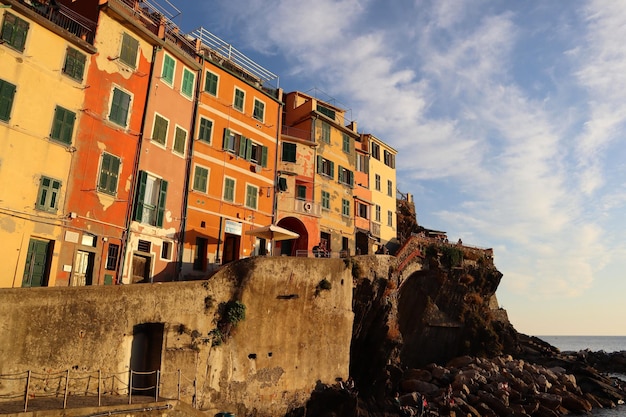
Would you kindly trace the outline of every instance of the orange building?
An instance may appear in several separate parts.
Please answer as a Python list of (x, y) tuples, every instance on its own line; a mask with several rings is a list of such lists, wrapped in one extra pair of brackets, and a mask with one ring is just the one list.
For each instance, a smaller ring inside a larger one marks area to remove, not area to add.
[(201, 45), (200, 49), (205, 57), (197, 110), (187, 211), (183, 260), (183, 276), (203, 275), (216, 266), (246, 257), (266, 253), (269, 242), (246, 233), (258, 227), (270, 225), (274, 220), (274, 187), (276, 172), (276, 155), (281, 111), (281, 91), (267, 84), (278, 80), (276, 76), (253, 62), (228, 44), (201, 28), (192, 34)]
[(369, 181), (369, 141), (362, 134), (355, 142), (355, 154), (356, 162), (354, 178), (354, 188), (353, 192), (354, 198), (355, 224), (355, 242), (357, 254), (367, 255), (373, 253), (373, 245), (375, 241), (375, 236), (379, 236), (379, 230), (374, 226), (378, 225), (372, 221), (372, 209), (374, 205), (372, 201), (372, 194)]

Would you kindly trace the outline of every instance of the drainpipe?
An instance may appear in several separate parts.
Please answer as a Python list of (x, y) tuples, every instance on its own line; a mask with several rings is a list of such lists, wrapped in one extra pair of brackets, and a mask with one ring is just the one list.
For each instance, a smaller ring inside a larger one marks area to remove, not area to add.
[(272, 213), (272, 217), (271, 224), (277, 224), (277, 200), (278, 174), (278, 161), (279, 147), (281, 143), (282, 127), (282, 112), (283, 104), (282, 100), (283, 96), (281, 89), (277, 89), (277, 98), (279, 102), (279, 107), (277, 117), (277, 136), (275, 157), (274, 166), (274, 179), (273, 196)]
[(191, 176), (192, 159), (195, 130), (197, 121), (202, 74), (204, 66), (204, 58), (200, 57), (201, 61), (201, 67), (196, 78), (196, 87), (194, 101), (195, 102), (191, 125), (187, 157), (186, 160), (183, 199), (181, 210), (182, 217), (177, 245), (177, 268), (176, 280), (182, 280), (182, 273), (184, 249), (186, 224), (187, 222), (187, 209), (189, 193), (189, 184)]
[(121, 252), (122, 256), (118, 266), (118, 284), (122, 282), (124, 267), (130, 239), (130, 226), (132, 219), (137, 182), (144, 130), (146, 125), (149, 100), (152, 87), (153, 77), (155, 66), (156, 54), (162, 47), (158, 45), (153, 46), (152, 60), (150, 70), (143, 114), (139, 135), (137, 141), (136, 152), (133, 165), (131, 185), (129, 191), (129, 196), (124, 228), (122, 240), (122, 248)]

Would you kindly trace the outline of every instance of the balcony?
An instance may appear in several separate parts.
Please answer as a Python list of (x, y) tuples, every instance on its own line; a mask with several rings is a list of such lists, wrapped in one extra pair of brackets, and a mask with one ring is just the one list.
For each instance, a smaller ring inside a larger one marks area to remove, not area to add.
[(321, 216), (321, 205), (312, 201), (296, 199), (295, 201), (294, 210), (295, 212), (302, 213), (306, 215)]
[(93, 45), (95, 35), (96, 23), (89, 20), (63, 5), (58, 3), (52, 5), (49, 1), (43, 0), (18, 0), (9, 3), (17, 3), (43, 17), (61, 28), (83, 40)]
[(310, 130), (305, 130), (283, 125), (281, 134), (306, 141), (314, 142), (314, 139)]

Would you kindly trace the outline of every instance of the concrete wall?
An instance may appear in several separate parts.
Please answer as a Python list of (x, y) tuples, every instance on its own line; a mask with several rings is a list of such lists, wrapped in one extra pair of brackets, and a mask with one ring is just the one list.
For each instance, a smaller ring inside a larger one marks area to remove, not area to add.
[[(128, 380), (134, 326), (145, 323), (164, 323), (164, 332), (161, 362), (163, 397), (174, 398), (178, 368), (184, 373), (182, 400), (191, 404), (193, 391), (186, 378), (197, 379), (197, 401), (200, 407), (210, 412), (229, 410), (241, 415), (249, 414), (255, 409), (258, 416), (284, 414), (288, 407), (302, 406), (318, 381), (331, 384), (339, 377), (347, 379), (353, 322), (351, 265), (339, 259), (308, 259), (288, 257), (249, 258), (231, 264), (206, 281), (72, 288), (0, 289), (0, 313), (3, 319), (0, 325), (0, 374), (11, 374), (31, 370), (36, 373), (52, 373), (69, 369), (74, 375), (102, 370), (106, 374), (120, 373), (118, 385)], [(236, 299), (246, 305), (246, 318), (231, 330), (229, 338), (220, 346), (211, 346), (209, 334), (217, 325), (221, 304)], [(12, 386), (4, 380), (0, 387), (0, 395), (23, 390), (23, 385)], [(318, 285), (324, 278), (332, 284), (330, 290), (320, 290)]]

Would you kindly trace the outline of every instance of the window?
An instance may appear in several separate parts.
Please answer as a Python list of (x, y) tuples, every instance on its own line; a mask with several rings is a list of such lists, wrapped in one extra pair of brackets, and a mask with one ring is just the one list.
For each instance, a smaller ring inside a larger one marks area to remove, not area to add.
[(335, 118), (335, 111), (319, 104), (317, 106), (317, 111), (326, 116), (334, 120)]
[(297, 185), (296, 188), (296, 198), (300, 200), (306, 200), (307, 196), (307, 187), (304, 185)]
[(358, 216), (362, 218), (368, 219), (368, 206), (365, 204), (359, 202), (358, 205)]
[(228, 129), (225, 129), (224, 145), (224, 149), (237, 155), (253, 163), (266, 167), (268, 158), (268, 149), (267, 147), (254, 142), (250, 139), (238, 134), (234, 133)]
[(339, 166), (338, 173), (338, 182), (351, 186), (355, 185), (354, 184), (354, 174), (352, 171), (345, 168), (341, 166)]
[(318, 165), (317, 170), (318, 173), (324, 175), (334, 178), (334, 163), (331, 161), (327, 160), (319, 155), (317, 157), (317, 161)]
[(130, 106), (131, 96), (125, 92), (117, 88), (114, 88), (109, 117), (109, 120), (121, 126), (126, 127)]
[(198, 140), (207, 143), (211, 143), (212, 130), (213, 126), (213, 122), (201, 116), (200, 121), (198, 136)]
[(360, 172), (367, 173), (365, 174), (369, 173), (369, 163), (367, 155), (359, 154), (357, 154), (356, 163), (356, 170)]
[(345, 216), (350, 216), (350, 201), (345, 199), (342, 199), (342, 215)]
[(391, 197), (393, 196), (393, 184), (391, 180), (388, 180), (387, 183), (387, 195)]
[(239, 143), (242, 136), (233, 132), (229, 129), (224, 129), (224, 136), (223, 149), (232, 153), (236, 153), (239, 148)]
[(120, 163), (120, 158), (107, 153), (102, 154), (100, 169), (98, 184), (97, 188), (99, 192), (115, 195), (117, 191)]
[(381, 222), (381, 206), (377, 205), (375, 207), (375, 221), (379, 223)]
[(390, 152), (386, 150), (384, 150), (384, 164), (392, 168), (395, 168), (395, 155)]
[(176, 61), (170, 55), (166, 54), (164, 56), (161, 77), (163, 81), (172, 86), (174, 79), (175, 67)]
[(58, 202), (60, 195), (61, 182), (48, 177), (42, 176), (40, 180), (40, 185), (35, 209), (50, 212), (56, 212), (58, 208)]
[(162, 242), (161, 253), (161, 259), (170, 260), (171, 260), (172, 254), (172, 248), (173, 246), (171, 242), (164, 241)]
[(106, 270), (116, 270), (118, 261), (120, 245), (110, 243), (108, 247), (107, 256), (105, 267)]
[(60, 106), (56, 106), (53, 120), (52, 129), (50, 135), (51, 138), (67, 144), (71, 144), (75, 119), (76, 119), (76, 114)]
[(204, 91), (214, 96), (217, 96), (218, 82), (218, 75), (208, 71), (206, 71), (205, 82)]
[(283, 142), (282, 145), (282, 161), (289, 162), (296, 162), (296, 151), (297, 147), (296, 144), (287, 142)]
[(1, 40), (9, 46), (23, 53), (24, 50), (26, 38), (29, 28), (29, 23), (18, 17), (12, 14), (7, 12), (4, 19), (1, 36)]
[(0, 120), (7, 122), (9, 121), (14, 97), (16, 89), (16, 86), (12, 84), (0, 79)]
[(257, 209), (258, 187), (248, 184), (246, 187), (246, 197), (245, 206), (252, 209), (256, 210)]
[(380, 146), (376, 143), (372, 142), (371, 145), (371, 156), (378, 160), (380, 160)]
[(119, 60), (123, 63), (133, 68), (137, 67), (136, 66), (137, 58), (139, 43), (137, 39), (135, 39), (126, 33), (123, 33), (122, 38), (121, 52), (120, 53)]
[(322, 191), (321, 193), (322, 207), (324, 209), (330, 209), (330, 193), (326, 191)]
[(185, 153), (185, 149), (187, 134), (185, 130), (178, 126), (176, 126), (174, 140), (173, 151), (179, 154), (184, 155)]
[(254, 102), (253, 117), (257, 120), (258, 120), (262, 122), (264, 121), (264, 117), (265, 103), (255, 98)]
[(330, 143), (330, 125), (327, 123), (322, 121), (321, 124), (321, 140), (327, 143)]
[(348, 153), (352, 152), (351, 151), (351, 149), (350, 136), (344, 133), (342, 135), (342, 148), (343, 152)]
[(235, 180), (231, 178), (226, 177), (224, 180), (224, 188), (223, 199), (226, 201), (233, 202), (234, 200), (235, 188)]
[(139, 171), (138, 186), (135, 201), (133, 220), (159, 227), (163, 225), (168, 184), (167, 181), (149, 175), (144, 171)]
[(63, 68), (63, 73), (74, 79), (78, 81), (82, 81), (86, 62), (86, 56), (74, 48), (68, 47), (66, 51), (65, 61)]
[(183, 77), (182, 82), (181, 91), (183, 95), (189, 98), (193, 98), (195, 79), (195, 74), (190, 70), (184, 67), (183, 72)]
[(388, 210), (387, 222), (387, 226), (392, 227), (393, 227), (393, 212), (390, 210)]
[(155, 114), (152, 136), (151, 140), (165, 146), (166, 142), (169, 122), (168, 120), (157, 114)]
[(375, 190), (377, 191), (381, 191), (381, 178), (379, 174), (375, 174)]
[(235, 93), (233, 105), (234, 108), (242, 112), (244, 111), (244, 107), (245, 93), (242, 89), (235, 88)]
[(198, 191), (205, 193), (207, 192), (208, 179), (209, 173), (209, 169), (199, 166), (195, 166), (194, 176), (193, 183), (193, 190)]

